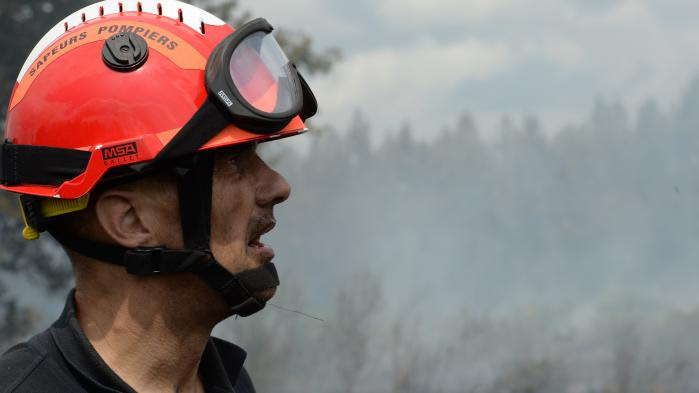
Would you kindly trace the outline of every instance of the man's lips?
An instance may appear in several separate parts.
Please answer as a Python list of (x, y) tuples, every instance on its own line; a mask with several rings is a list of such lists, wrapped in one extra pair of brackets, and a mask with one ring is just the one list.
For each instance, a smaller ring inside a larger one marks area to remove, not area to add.
[(268, 221), (266, 225), (259, 229), (253, 236), (252, 240), (248, 243), (248, 247), (251, 252), (258, 255), (259, 257), (267, 262), (269, 261), (275, 256), (274, 251), (271, 247), (261, 242), (261, 236), (271, 231), (275, 227), (276, 223), (273, 219)]
[(260, 237), (257, 237), (248, 243), (248, 247), (252, 253), (257, 255), (266, 262), (274, 258), (275, 254), (273, 249), (269, 246), (265, 244), (260, 241)]

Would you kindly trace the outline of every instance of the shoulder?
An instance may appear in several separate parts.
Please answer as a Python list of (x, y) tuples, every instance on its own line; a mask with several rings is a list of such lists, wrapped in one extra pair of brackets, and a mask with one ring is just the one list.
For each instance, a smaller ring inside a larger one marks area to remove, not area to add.
[(18, 393), (46, 391), (61, 385), (60, 381), (64, 380), (57, 372), (59, 367), (51, 366), (56, 363), (51, 359), (51, 352), (47, 345), (48, 331), (34, 337), (27, 342), (16, 345), (0, 356), (0, 393)]
[(37, 369), (45, 360), (47, 356), (46, 352), (42, 351), (27, 343), (22, 343), (11, 348), (0, 357), (0, 392), (3, 393), (15, 392), (17, 388), (23, 384)]

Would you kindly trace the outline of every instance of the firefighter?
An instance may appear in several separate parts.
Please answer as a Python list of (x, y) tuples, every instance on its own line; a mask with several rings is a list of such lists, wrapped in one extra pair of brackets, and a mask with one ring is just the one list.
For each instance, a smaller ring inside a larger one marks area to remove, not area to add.
[(8, 108), (6, 136), (0, 147), (0, 189), (19, 194), (25, 222), (24, 237), (33, 241), (45, 230), (61, 244), (69, 256), (75, 272), (75, 289), (69, 293), (62, 316), (49, 329), (7, 351), (0, 359), (0, 391), (15, 392), (255, 392), (244, 366), (245, 351), (233, 344), (210, 336), (214, 325), (233, 315), (245, 317), (262, 310), (279, 285), (273, 250), (261, 238), (275, 227), (273, 207), (289, 198), (290, 184), (256, 155), (257, 144), (306, 132), (305, 121), (316, 113), (317, 103), (308, 85), (274, 39), (270, 23), (259, 18), (235, 29), (195, 6), (173, 0), (107, 0), (89, 6), (65, 18), (41, 39), (20, 71)]

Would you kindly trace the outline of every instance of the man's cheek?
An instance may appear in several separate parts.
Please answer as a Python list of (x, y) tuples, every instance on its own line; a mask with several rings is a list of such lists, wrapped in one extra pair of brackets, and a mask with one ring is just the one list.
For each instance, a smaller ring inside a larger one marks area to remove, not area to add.
[(212, 242), (212, 251), (216, 260), (224, 266), (228, 270), (234, 273), (244, 270), (247, 265), (247, 244), (241, 241), (237, 241), (235, 242), (222, 243), (218, 242)]

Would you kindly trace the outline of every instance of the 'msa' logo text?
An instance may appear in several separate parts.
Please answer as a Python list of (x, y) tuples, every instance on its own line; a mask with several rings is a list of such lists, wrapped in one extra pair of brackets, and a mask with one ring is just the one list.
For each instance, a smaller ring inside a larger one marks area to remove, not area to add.
[(138, 156), (138, 150), (136, 142), (133, 142), (125, 144), (109, 147), (102, 148), (102, 155), (106, 165), (111, 165), (127, 163), (132, 162), (137, 160)]

